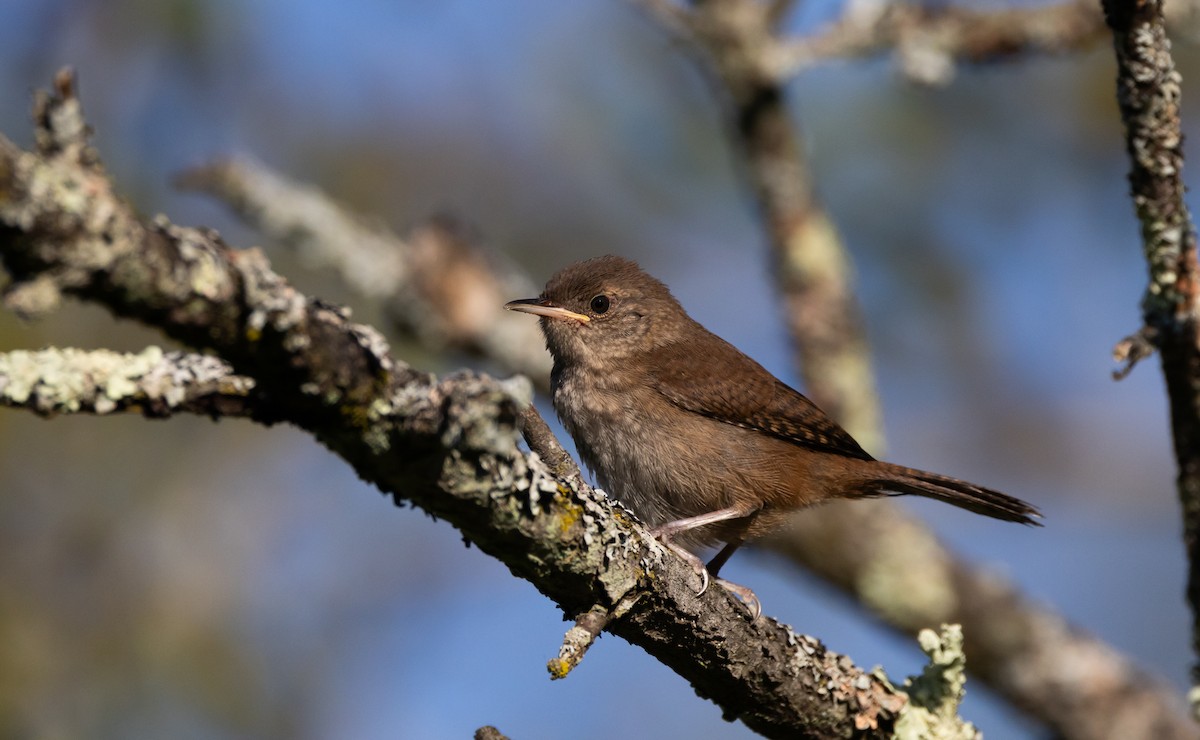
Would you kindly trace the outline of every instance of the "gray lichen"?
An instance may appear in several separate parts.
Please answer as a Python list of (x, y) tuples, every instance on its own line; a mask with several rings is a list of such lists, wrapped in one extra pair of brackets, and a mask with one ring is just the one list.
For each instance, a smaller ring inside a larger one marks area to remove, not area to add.
[(925, 628), (918, 634), (918, 644), (930, 659), (920, 676), (911, 677), (904, 683), (911, 702), (902, 710), (896, 725), (896, 738), (917, 740), (977, 740), (983, 736), (972, 724), (958, 717), (958, 708), (965, 693), (965, 654), (963, 650), (963, 634), (960, 624), (942, 625), (940, 633)]
[(234, 375), (228, 365), (216, 358), (179, 352), (165, 353), (160, 347), (152, 346), (138, 353), (119, 353), (106, 350), (48, 349), (37, 351), (18, 350), (0, 354), (0, 404), (27, 407), (42, 415), (83, 412), (106, 414), (126, 407), (153, 404), (160, 414), (177, 409), (201, 396), (245, 397), (255, 385), (249, 378)]

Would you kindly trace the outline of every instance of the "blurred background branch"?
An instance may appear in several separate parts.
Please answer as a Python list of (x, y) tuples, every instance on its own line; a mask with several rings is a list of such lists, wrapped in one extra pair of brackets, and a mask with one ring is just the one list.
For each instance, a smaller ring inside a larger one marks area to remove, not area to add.
[(793, 339), (806, 394), (851, 432), (867, 450), (880, 454), (884, 445), (878, 399), (860, 310), (851, 281), (852, 266), (833, 221), (818, 202), (808, 174), (803, 142), (787, 111), (782, 79), (768, 70), (764, 57), (777, 41), (778, 19), (772, 3), (755, 0), (712, 0), (694, 3), (692, 11), (661, 0), (644, 5), (671, 29), (682, 26), (694, 43), (689, 46), (712, 73), (716, 95), (726, 104), (726, 116), (736, 155), (736, 165), (751, 185), (770, 249), (770, 262), (784, 305), (784, 315)]
[(957, 64), (994, 61), (1025, 54), (1074, 52), (1097, 43), (1103, 31), (1103, 19), (1096, 3), (1089, 0), (1071, 0), (1029, 8), (996, 8), (982, 9), (944, 4), (932, 5), (904, 2), (854, 2), (842, 16), (813, 35), (774, 40), (764, 61), (780, 81), (814, 66), (834, 60), (859, 59), (892, 54), (898, 69), (908, 80), (922, 84), (945, 85), (952, 81)]
[(482, 250), (467, 227), (448, 217), (430, 219), (402, 238), (381, 224), (371, 224), (335, 204), (312, 187), (305, 187), (272, 172), (251, 159), (222, 161), (183, 172), (174, 180), (180, 188), (205, 192), (224, 201), (265, 236), (297, 250), (311, 266), (334, 269), (355, 292), (369, 300), (383, 300), (398, 331), (412, 335), (435, 351), (494, 359), (508, 371), (523, 373), (546, 387), (550, 365), (548, 355), (539, 349), (541, 338), (536, 324), (494, 309), (511, 295), (536, 295), (538, 288), (494, 253)]
[[(738, 62), (762, 80), (782, 84), (797, 75), (831, 62), (890, 56), (901, 76), (913, 83), (941, 86), (951, 83), (958, 65), (996, 62), (1038, 54), (1064, 54), (1092, 48), (1104, 39), (1104, 17), (1099, 3), (1088, 0), (1068, 0), (1031, 7), (973, 8), (944, 3), (930, 4), (865, 0), (846, 2), (840, 14), (814, 32), (795, 34), (781, 32), (793, 4), (756, 0), (694, 0), (690, 3), (699, 13), (715, 12), (717, 30), (739, 27), (739, 32), (753, 37), (749, 52)], [(713, 27), (697, 14), (688, 12), (686, 5), (667, 0), (630, 0), (652, 12), (670, 32), (700, 41)], [(1165, 9), (1166, 19), (1183, 33), (1195, 34), (1200, 1), (1182, 0)]]

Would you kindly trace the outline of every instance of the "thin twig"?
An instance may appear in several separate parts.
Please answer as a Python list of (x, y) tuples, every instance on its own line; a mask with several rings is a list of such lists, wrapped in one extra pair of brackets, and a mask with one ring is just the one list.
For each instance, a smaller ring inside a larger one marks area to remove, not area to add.
[(1037, 7), (981, 10), (954, 4), (924, 4), (904, 2), (871, 3), (857, 12), (850, 12), (813, 35), (781, 41), (769, 47), (767, 65), (778, 80), (785, 80), (815, 65), (836, 59), (863, 58), (892, 53), (899, 69), (910, 81), (940, 86), (950, 82), (959, 63), (975, 64), (1025, 57), (1032, 53), (1059, 54), (1091, 46), (1101, 38), (1104, 21), (1094, 0), (1071, 0), (1057, 4)]
[(1193, 612), (1192, 643), (1194, 656), (1191, 699), (1193, 714), (1200, 718), (1200, 271), (1198, 267), (1196, 229), (1184, 199), (1182, 135), (1180, 119), (1182, 79), (1174, 64), (1165, 27), (1162, 0), (1104, 0), (1106, 19), (1113, 33), (1117, 65), (1117, 98), (1126, 132), (1126, 147), (1132, 163), (1129, 179), (1149, 271), (1149, 283), (1141, 303), (1146, 338), (1152, 338), (1159, 351), (1169, 400), (1175, 455), (1178, 466), (1177, 489), (1182, 511), (1184, 544), (1189, 564), (1187, 595)]
[(581, 489), (591, 488), (586, 482), (577, 464), (553, 434), (549, 427), (536, 408), (532, 404), (521, 412), (521, 428), (523, 436), (531, 451), (537, 453), (553, 474), (558, 478), (569, 481), (573, 487)]

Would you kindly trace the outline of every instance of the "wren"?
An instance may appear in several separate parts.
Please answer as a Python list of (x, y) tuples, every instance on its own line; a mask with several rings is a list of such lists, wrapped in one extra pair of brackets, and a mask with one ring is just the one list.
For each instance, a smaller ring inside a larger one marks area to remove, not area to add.
[[(1039, 510), (1022, 500), (963, 480), (876, 460), (807, 397), (780, 381), (758, 363), (693, 320), (663, 283), (643, 271), (634, 261), (606, 255), (569, 266), (554, 275), (539, 297), (508, 302), (504, 308), (537, 315), (553, 362), (551, 379), (553, 407), (600, 487), (633, 510), (652, 528), (653, 536), (696, 568), (704, 592), (710, 575), (741, 599), (756, 619), (762, 609), (752, 590), (717, 577), (719, 569), (742, 543), (777, 527), (790, 512), (833, 499), (850, 499), (909, 494), (936, 499), (985, 516), (1038, 526)], [(706, 567), (693, 551), (721, 543), (724, 547)]]

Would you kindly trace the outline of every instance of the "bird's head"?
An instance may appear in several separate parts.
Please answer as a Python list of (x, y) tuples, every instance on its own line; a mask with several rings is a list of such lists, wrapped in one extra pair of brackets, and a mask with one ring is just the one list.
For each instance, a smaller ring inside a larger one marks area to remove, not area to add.
[(552, 277), (539, 297), (512, 301), (505, 305), (506, 309), (538, 315), (549, 350), (557, 362), (591, 364), (653, 351), (657, 347), (679, 339), (690, 320), (667, 286), (645, 272), (632, 260), (609, 255), (571, 264)]

